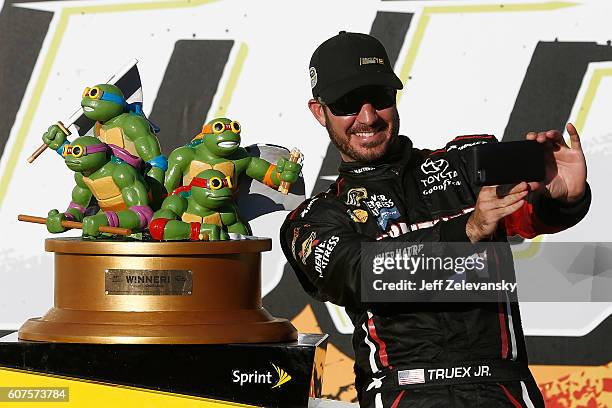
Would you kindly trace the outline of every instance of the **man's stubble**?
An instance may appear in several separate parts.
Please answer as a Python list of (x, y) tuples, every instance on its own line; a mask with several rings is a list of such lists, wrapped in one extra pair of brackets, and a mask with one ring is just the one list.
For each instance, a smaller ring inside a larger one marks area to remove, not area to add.
[[(372, 127), (361, 125), (355, 125), (348, 129), (346, 135), (340, 135), (331, 127), (328, 112), (324, 110), (326, 122), (325, 126), (332, 142), (340, 152), (357, 162), (366, 163), (376, 161), (382, 158), (388, 153), (391, 146), (397, 138), (399, 129), (399, 115), (395, 109), (392, 122), (388, 123), (381, 119), (375, 123)], [(391, 137), (389, 139), (362, 145), (368, 149), (365, 153), (357, 150), (353, 148), (350, 143), (351, 134), (358, 132), (366, 132), (373, 129), (378, 131), (383, 130), (390, 133)]]

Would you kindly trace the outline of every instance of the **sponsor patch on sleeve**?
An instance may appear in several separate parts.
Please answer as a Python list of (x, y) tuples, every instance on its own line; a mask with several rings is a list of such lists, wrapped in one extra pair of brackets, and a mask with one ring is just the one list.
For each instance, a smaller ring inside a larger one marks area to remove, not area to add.
[(302, 242), (301, 246), (301, 250), (298, 254), (303, 264), (306, 265), (306, 262), (309, 256), (311, 255), (313, 247), (314, 247), (320, 242), (316, 238), (316, 232), (312, 231), (306, 240)]
[(317, 245), (314, 250), (314, 263), (315, 269), (321, 278), (323, 277), (323, 274), (330, 261), (332, 253), (341, 239), (337, 236), (331, 236), (331, 237)]
[(498, 140), (492, 135), (462, 135), (464, 136), (459, 136), (454, 139), (446, 145), (446, 151), (449, 152), (455, 150), (459, 151), (478, 145), (492, 142), (496, 142)]

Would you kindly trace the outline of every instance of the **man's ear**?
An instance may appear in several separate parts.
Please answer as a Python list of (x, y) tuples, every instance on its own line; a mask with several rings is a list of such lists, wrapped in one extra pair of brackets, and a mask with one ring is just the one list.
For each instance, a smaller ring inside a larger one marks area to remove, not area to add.
[(326, 120), (324, 112), (324, 106), (316, 100), (311, 98), (308, 102), (308, 106), (313, 115), (321, 125), (325, 127), (326, 125)]

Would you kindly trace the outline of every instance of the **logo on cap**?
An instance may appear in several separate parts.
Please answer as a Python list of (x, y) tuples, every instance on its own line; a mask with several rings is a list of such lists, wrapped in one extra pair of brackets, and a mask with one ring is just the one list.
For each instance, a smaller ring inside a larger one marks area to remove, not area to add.
[(310, 75), (311, 84), (311, 88), (313, 88), (316, 86), (318, 78), (316, 69), (314, 67), (310, 67), (309, 71)]
[(379, 64), (384, 65), (384, 60), (383, 58), (375, 57), (361, 57), (360, 60), (360, 65)]

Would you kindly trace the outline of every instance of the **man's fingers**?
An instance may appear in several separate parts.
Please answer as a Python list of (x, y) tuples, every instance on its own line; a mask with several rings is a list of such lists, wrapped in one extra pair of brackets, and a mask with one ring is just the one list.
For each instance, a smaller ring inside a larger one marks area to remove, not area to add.
[(495, 206), (495, 208), (504, 208), (510, 206), (514, 204), (518, 201), (521, 200), (527, 195), (528, 191), (524, 190), (519, 192), (507, 195), (503, 198), (498, 200)]
[(543, 143), (547, 141), (548, 140), (546, 134), (548, 132), (538, 132), (536, 140), (539, 143)]
[(495, 186), (496, 197), (501, 198), (508, 195), (513, 194), (524, 191), (529, 191), (529, 185), (525, 182), (521, 182), (517, 184), (511, 184), (501, 185)]
[[(546, 143), (548, 140), (563, 147), (569, 147), (566, 142), (561, 131), (555, 130), (550, 130), (545, 132), (528, 132), (526, 136), (526, 140), (534, 140), (540, 143)], [(566, 127), (566, 128), (570, 136), (572, 147), (573, 148), (576, 142), (578, 147), (580, 145), (580, 140), (577, 132), (574, 126), (569, 122)]]
[(513, 213), (522, 207), (525, 201), (524, 199), (520, 199), (520, 200), (513, 204), (499, 210), (500, 219)]
[(561, 133), (555, 130), (551, 130), (543, 132), (538, 132), (536, 138), (530, 140), (535, 140), (539, 143), (545, 144), (543, 143), (559, 144), (567, 146), (564, 141)]
[(496, 190), (498, 186), (483, 186), (480, 191), (479, 194), (479, 199), (484, 200), (490, 200), (497, 197)]
[(519, 183), (509, 191), (509, 194), (512, 194), (521, 192), (525, 192), (529, 191), (529, 186), (527, 182), (523, 182)]
[(566, 125), (566, 129), (570, 137), (570, 140), (571, 148), (581, 150), (581, 143), (579, 135), (575, 127), (571, 122)]
[(479, 195), (479, 200), (485, 202), (492, 201), (496, 201), (499, 199), (508, 195), (530, 190), (528, 183), (522, 182), (515, 185), (512, 184), (502, 185), (485, 186), (481, 188)]
[(540, 182), (531, 182), (527, 183), (530, 191), (535, 191), (540, 189), (543, 188), (543, 184)]
[(503, 185), (498, 185), (496, 189), (496, 193), (497, 197), (501, 197), (505, 196), (510, 193), (510, 191), (518, 185), (514, 184), (505, 184)]
[[(505, 195), (503, 197), (499, 197), (496, 195), (487, 197), (479, 199), (478, 207), (481, 211), (485, 211), (498, 209), (507, 207), (524, 198), (529, 193), (529, 189), (525, 188)], [(523, 182), (522, 184), (527, 184)], [(515, 189), (517, 188), (515, 185)]]
[(557, 144), (563, 147), (569, 147), (566, 142), (563, 136), (562, 132), (555, 130), (549, 130), (546, 134), (547, 139), (552, 141), (555, 144)]

